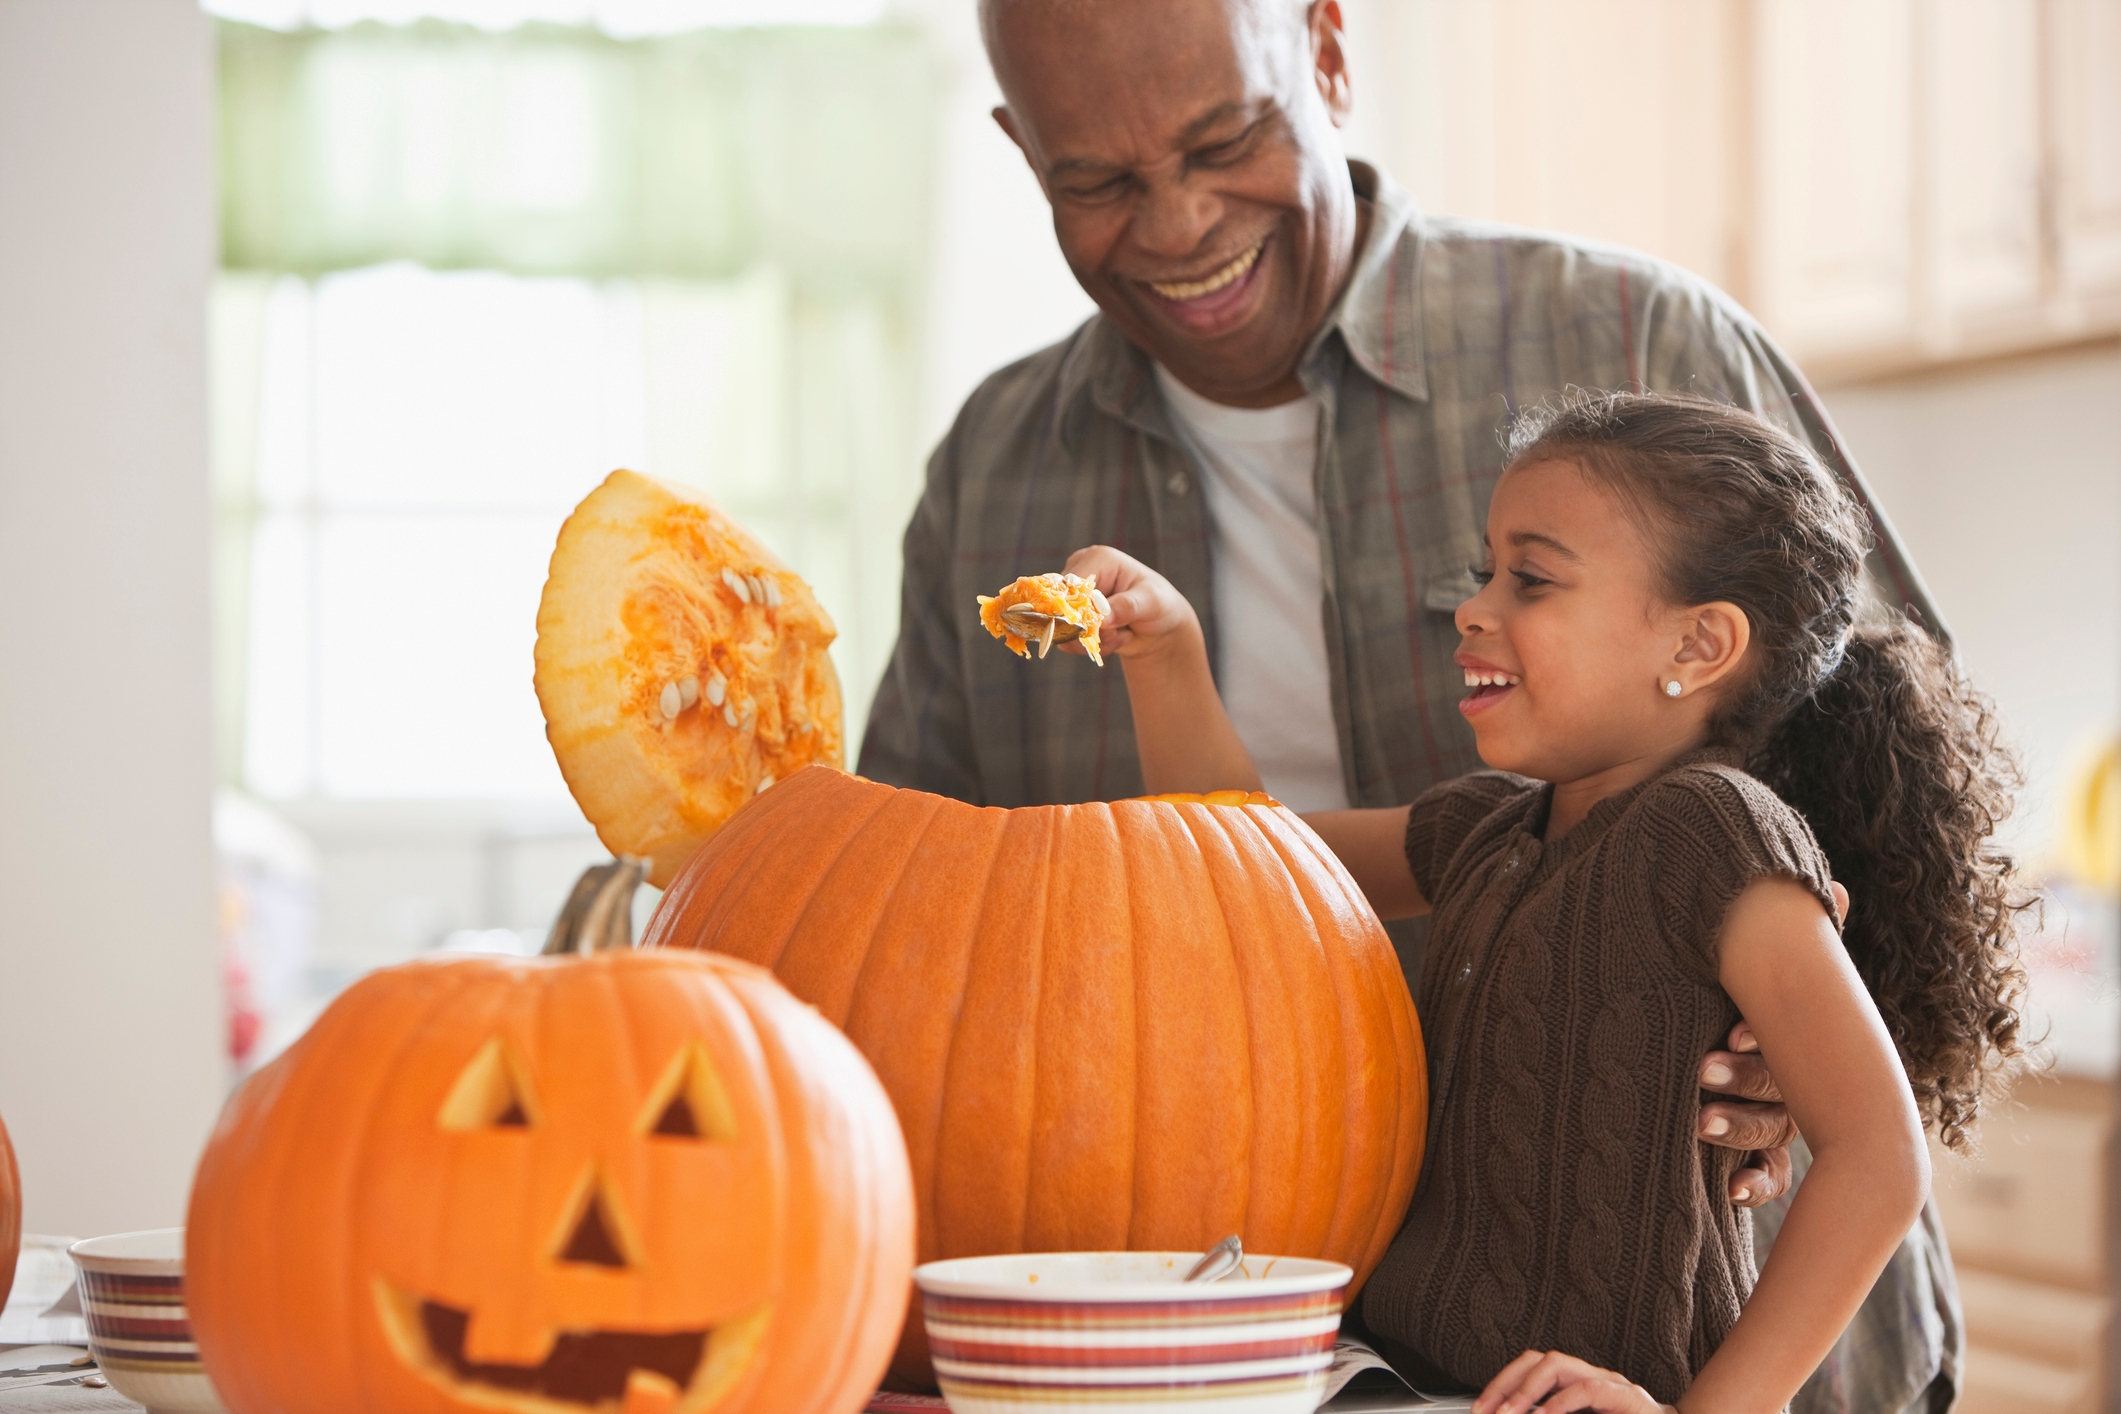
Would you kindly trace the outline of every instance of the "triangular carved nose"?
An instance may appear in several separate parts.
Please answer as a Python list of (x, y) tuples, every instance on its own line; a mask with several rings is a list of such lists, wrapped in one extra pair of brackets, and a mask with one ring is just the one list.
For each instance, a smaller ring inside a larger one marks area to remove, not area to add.
[(560, 1256), (560, 1261), (623, 1269), (629, 1265), (612, 1234), (600, 1195), (593, 1193)]

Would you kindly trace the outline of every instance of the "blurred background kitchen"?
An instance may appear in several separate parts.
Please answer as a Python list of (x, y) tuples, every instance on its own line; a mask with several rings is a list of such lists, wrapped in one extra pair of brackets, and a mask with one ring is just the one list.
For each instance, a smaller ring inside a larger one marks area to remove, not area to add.
[[(533, 952), (577, 869), (601, 855), (554, 768), (528, 681), (536, 599), (559, 520), (614, 465), (704, 487), (814, 584), (837, 622), (851, 746), (895, 633), (898, 539), (929, 449), (984, 374), (1065, 334), (1092, 310), (1056, 253), (1038, 187), (998, 128), (971, 0), (207, 0), (0, 0), (0, 1104), (21, 1156), (30, 1231), (91, 1233), (179, 1222), (191, 1164), (227, 1085), (280, 1050), (352, 976), (435, 949)], [(1983, 1156), (1939, 1169), (1974, 1342), (1965, 1410), (2104, 1410), (2113, 1278), (2121, 688), (2121, 0), (1345, 0), (1358, 105), (1347, 148), (1389, 170), (1428, 210), (1546, 227), (1637, 246), (1702, 272), (1746, 303), (1807, 369), (1928, 579), (1970, 668), (2000, 702), (2031, 778), (2008, 834), (2048, 895), (2044, 927), (2026, 943), (2048, 1072), (1987, 1123)]]

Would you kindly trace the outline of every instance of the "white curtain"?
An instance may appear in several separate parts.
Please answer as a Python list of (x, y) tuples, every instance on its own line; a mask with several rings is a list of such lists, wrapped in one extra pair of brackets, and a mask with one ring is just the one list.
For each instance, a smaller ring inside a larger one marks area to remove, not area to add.
[(223, 274), (215, 306), (220, 744), (226, 777), (277, 797), (534, 797), (558, 790), (528, 685), (528, 653), (545, 554), (566, 508), (619, 463), (703, 487), (815, 584), (842, 631), (837, 649), (854, 742), (895, 631), (899, 533), (919, 483), (912, 426), (936, 76), (918, 37), (896, 29), (721, 32), (624, 43), (587, 31), (532, 26), (505, 35), (428, 23), (289, 33), (222, 26)]

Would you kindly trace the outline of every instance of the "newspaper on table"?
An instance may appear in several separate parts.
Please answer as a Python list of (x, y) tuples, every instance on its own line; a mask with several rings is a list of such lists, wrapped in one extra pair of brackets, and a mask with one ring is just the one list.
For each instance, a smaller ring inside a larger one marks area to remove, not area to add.
[(0, 1317), (0, 1346), (53, 1344), (84, 1345), (87, 1337), (85, 1318), (79, 1304), (74, 1267), (66, 1251), (75, 1239), (63, 1236), (23, 1234), (12, 1285)]
[[(1335, 1345), (1318, 1414), (1460, 1414), (1471, 1409), (1471, 1396), (1427, 1395), (1418, 1392), (1373, 1349), (1358, 1339), (1342, 1335)], [(878, 1391), (866, 1407), (866, 1414), (912, 1414), (916, 1411), (945, 1411), (948, 1405), (940, 1396)]]

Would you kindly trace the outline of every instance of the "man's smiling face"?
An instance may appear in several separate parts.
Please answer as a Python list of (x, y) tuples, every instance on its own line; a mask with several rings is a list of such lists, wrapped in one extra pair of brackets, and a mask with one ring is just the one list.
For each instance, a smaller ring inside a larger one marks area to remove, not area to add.
[(989, 47), (1008, 105), (995, 116), (1022, 148), (1052, 205), (1058, 243), (1081, 285), (1128, 337), (1199, 393), (1232, 406), (1268, 406), (1300, 395), (1294, 368), (1352, 269), (1361, 218), (1334, 126), (1348, 106), (1337, 0), (1015, 0), (986, 0)]

